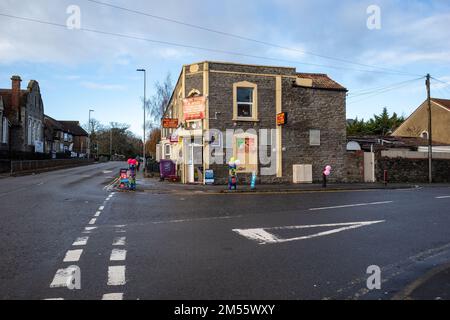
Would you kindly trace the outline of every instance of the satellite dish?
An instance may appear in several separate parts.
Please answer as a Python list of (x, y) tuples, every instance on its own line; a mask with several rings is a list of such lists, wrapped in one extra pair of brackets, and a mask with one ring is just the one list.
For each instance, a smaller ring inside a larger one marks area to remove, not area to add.
[(359, 143), (355, 141), (349, 141), (347, 144), (347, 151), (360, 151), (361, 149), (361, 147)]

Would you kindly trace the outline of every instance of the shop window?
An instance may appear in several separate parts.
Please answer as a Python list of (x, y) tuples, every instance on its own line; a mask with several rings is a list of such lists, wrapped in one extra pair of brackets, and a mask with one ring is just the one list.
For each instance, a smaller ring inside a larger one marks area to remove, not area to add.
[(234, 156), (240, 163), (238, 167), (238, 172), (247, 173), (256, 172), (258, 167), (258, 161), (257, 136), (252, 134), (243, 134), (241, 135), (236, 135), (234, 138)]
[(320, 146), (321, 144), (321, 131), (319, 130), (313, 129), (311, 130), (310, 131), (310, 146)]
[(257, 112), (257, 85), (249, 82), (240, 82), (233, 85), (234, 97), (234, 105), (233, 116), (234, 120), (244, 120), (257, 121), (258, 117)]

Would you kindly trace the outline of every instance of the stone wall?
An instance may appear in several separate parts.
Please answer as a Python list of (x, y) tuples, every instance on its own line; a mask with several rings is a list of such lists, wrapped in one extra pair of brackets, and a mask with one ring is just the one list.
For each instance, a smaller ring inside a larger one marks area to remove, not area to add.
[(353, 152), (347, 151), (345, 154), (345, 158), (344, 175), (343, 182), (348, 183), (364, 183), (364, 151), (357, 151)]
[[(344, 157), (346, 150), (346, 113), (345, 109), (346, 93), (341, 91), (320, 90), (314, 89), (294, 87), (290, 79), (283, 79), (283, 104), (282, 111), (288, 114), (287, 124), (283, 126), (282, 135), (283, 145), (286, 149), (283, 153), (283, 177), (288, 181), (292, 182), (293, 164), (312, 164), (313, 170), (313, 181), (318, 182), (322, 180), (322, 173), (325, 166), (329, 165), (333, 168), (329, 182), (343, 181), (345, 176), (344, 171), (345, 161)], [(310, 133), (310, 129), (320, 129), (320, 146), (310, 146)]]
[[(293, 181), (293, 164), (313, 164), (313, 179), (317, 182), (321, 181), (323, 168), (327, 165), (334, 167), (330, 182), (343, 181), (345, 177), (346, 129), (345, 106), (346, 92), (293, 87), (294, 78), (282, 77), (282, 111), (288, 113), (288, 122), (282, 129), (282, 160), (283, 178), (277, 178), (275, 174), (268, 176), (261, 176), (262, 165), (258, 165), (258, 183), (289, 183)], [(269, 74), (280, 75), (286, 75), (295, 74), (295, 69), (266, 67), (226, 65), (210, 63), (209, 80), (209, 104), (210, 116), (219, 111), (218, 119), (210, 119), (210, 129), (217, 129), (223, 132), (227, 129), (240, 129), (244, 130), (253, 129), (259, 133), (259, 129), (276, 129), (276, 78)], [(257, 85), (258, 103), (258, 121), (233, 121), (233, 83), (247, 81)], [(223, 165), (211, 164), (210, 168), (215, 171), (216, 180), (220, 183), (225, 181), (228, 174), (224, 150)], [(309, 129), (321, 129), (321, 146), (310, 146)], [(240, 180), (249, 181), (251, 174), (239, 174)], [(219, 70), (226, 73), (213, 72)], [(228, 150), (231, 155), (233, 150)]]
[[(422, 159), (392, 158), (384, 157), (378, 157), (376, 163), (376, 177), (377, 181), (383, 181), (384, 170), (388, 170), (388, 182), (417, 183), (424, 183), (428, 182), (428, 159)], [(437, 159), (433, 160), (432, 167), (433, 181), (437, 183), (446, 183), (450, 182), (450, 160)]]
[(16, 174), (29, 173), (47, 171), (60, 169), (81, 166), (95, 163), (93, 159), (62, 159), (60, 160), (41, 160), (19, 161), (13, 161), (11, 164), (12, 168), (11, 172), (13, 175)]

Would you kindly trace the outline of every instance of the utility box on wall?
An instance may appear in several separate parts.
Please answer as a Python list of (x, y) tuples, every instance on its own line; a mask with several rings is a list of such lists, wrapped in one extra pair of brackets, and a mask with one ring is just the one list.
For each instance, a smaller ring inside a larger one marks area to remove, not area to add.
[(312, 165), (307, 164), (304, 164), (300, 165), (293, 165), (293, 183), (311, 183), (313, 182), (312, 177)]

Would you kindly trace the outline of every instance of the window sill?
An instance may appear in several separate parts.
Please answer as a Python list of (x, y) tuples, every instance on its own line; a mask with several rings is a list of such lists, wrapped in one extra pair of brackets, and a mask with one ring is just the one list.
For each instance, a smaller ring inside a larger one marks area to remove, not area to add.
[(259, 119), (251, 118), (233, 118), (232, 121), (243, 122), (260, 122), (260, 120)]

